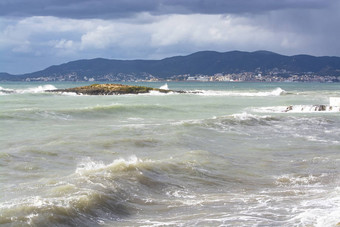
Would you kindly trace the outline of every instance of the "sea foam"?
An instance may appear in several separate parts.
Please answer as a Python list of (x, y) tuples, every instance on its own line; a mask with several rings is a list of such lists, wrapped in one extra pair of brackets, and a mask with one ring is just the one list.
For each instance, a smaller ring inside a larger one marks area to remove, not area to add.
[(247, 91), (243, 92), (244, 91), (227, 91), (203, 90), (199, 90), (197, 91), (199, 95), (208, 96), (236, 96), (253, 97), (257, 97), (276, 96), (280, 96), (286, 94), (287, 94), (287, 92), (279, 87), (273, 90), (269, 91), (257, 91), (251, 92)]
[(47, 85), (41, 85), (36, 87), (32, 87), (23, 89), (11, 89), (0, 87), (0, 95), (16, 93), (17, 94), (35, 93), (42, 93), (48, 90), (51, 90), (58, 89), (54, 86), (49, 84)]
[(127, 160), (122, 158), (116, 159), (111, 163), (109, 164), (105, 164), (102, 162), (95, 162), (93, 161), (89, 158), (84, 159), (83, 161), (79, 163), (75, 172), (75, 173), (80, 175), (94, 173), (94, 172), (107, 171), (107, 170), (112, 171), (122, 171), (126, 170), (130, 168), (135, 168), (141, 163), (143, 163), (143, 161), (135, 156), (131, 156)]
[(6, 88), (4, 88), (0, 86), (0, 95), (5, 95), (10, 94), (15, 92), (15, 90)]
[(279, 106), (259, 107), (251, 109), (255, 112), (264, 113), (285, 113), (283, 112), (292, 113), (314, 113), (318, 112), (322, 113), (327, 112), (333, 113), (331, 112), (338, 112), (340, 111), (340, 107), (334, 106), (325, 106), (325, 110), (321, 111), (320, 110), (320, 106), (318, 105), (295, 105), (291, 106)]
[(167, 83), (163, 85), (159, 88), (165, 90), (169, 90), (168, 84)]

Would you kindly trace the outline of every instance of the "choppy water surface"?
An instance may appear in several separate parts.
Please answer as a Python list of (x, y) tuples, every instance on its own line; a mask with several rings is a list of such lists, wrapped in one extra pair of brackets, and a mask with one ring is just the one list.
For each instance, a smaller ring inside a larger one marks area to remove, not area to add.
[[(167, 83), (169, 89), (202, 91), (198, 94), (159, 94), (108, 96), (78, 96), (71, 94), (56, 94), (44, 92), (49, 89), (79, 86), (84, 84), (69, 83), (39, 84), (35, 83), (1, 83), (0, 91), (0, 225), (7, 226), (213, 226), (336, 226), (340, 221), (340, 111), (313, 111), (310, 107), (316, 104), (328, 104), (329, 97), (340, 96), (340, 84), (276, 83)], [(142, 85), (161, 87), (165, 83), (147, 83)], [(283, 112), (288, 105), (296, 107), (293, 112)], [(302, 105), (306, 111), (298, 111)]]

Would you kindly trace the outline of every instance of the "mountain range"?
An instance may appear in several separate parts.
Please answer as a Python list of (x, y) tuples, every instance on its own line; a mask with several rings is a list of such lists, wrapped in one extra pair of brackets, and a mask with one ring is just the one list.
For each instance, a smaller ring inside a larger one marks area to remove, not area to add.
[(305, 73), (314, 74), (321, 76), (329, 75), (336, 76), (340, 76), (340, 57), (318, 57), (307, 55), (286, 56), (267, 51), (244, 52), (240, 51), (221, 52), (209, 51), (201, 51), (185, 56), (179, 56), (171, 57), (160, 60), (114, 60), (99, 58), (94, 59), (73, 61), (59, 65), (52, 66), (40, 71), (18, 75), (13, 75), (6, 73), (0, 73), (0, 80), (14, 81), (31, 79), (44, 77), (50, 79), (77, 80), (87, 80), (91, 78), (95, 80), (123, 80), (129, 77), (144, 79), (150, 77), (162, 79), (169, 78), (178, 75), (213, 75), (217, 73), (231, 73), (254, 72), (266, 73), (273, 72), (282, 76), (294, 74), (301, 74)]

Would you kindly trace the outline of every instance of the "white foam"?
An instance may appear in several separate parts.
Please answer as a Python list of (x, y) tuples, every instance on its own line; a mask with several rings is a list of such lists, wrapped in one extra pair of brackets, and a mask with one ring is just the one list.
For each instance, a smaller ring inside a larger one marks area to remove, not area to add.
[(319, 110), (320, 106), (318, 105), (294, 105), (296, 106), (291, 106), (292, 109), (288, 111), (297, 113), (302, 112), (334, 112), (338, 112), (340, 111), (340, 107), (326, 106), (324, 107), (327, 108), (323, 111), (321, 111)]
[[(151, 90), (147, 93), (140, 93), (137, 95), (142, 96), (159, 96), (172, 95), (177, 93), (171, 92), (167, 92), (169, 93), (160, 92), (155, 90)], [(133, 96), (136, 94), (125, 94), (129, 96)]]
[(259, 120), (269, 118), (272, 116), (262, 116), (250, 114), (246, 112), (244, 112), (240, 114), (236, 114), (230, 115), (234, 118), (241, 121), (248, 120), (253, 120), (251, 119)]
[(252, 108), (252, 111), (260, 113), (281, 113), (286, 111), (287, 107), (288, 106), (270, 106), (268, 107), (262, 107)]
[(0, 93), (16, 93), (20, 94), (33, 93), (42, 93), (48, 90), (53, 90), (58, 89), (55, 86), (48, 84), (49, 85), (45, 85), (23, 89), (15, 89), (17, 90), (11, 89), (5, 89), (1, 87), (0, 88)]
[(275, 183), (279, 186), (297, 187), (304, 186), (312, 187), (319, 186), (322, 179), (328, 176), (327, 174), (313, 175), (312, 174), (306, 175), (300, 175), (287, 174), (280, 176), (276, 179)]
[(16, 92), (12, 89), (10, 89), (4, 88), (0, 86), (0, 95), (7, 95), (11, 93), (12, 93)]
[(135, 117), (129, 117), (128, 120), (131, 121), (143, 121), (144, 119), (145, 118)]
[(79, 163), (75, 172), (75, 173), (80, 175), (87, 174), (94, 172), (101, 171), (106, 169), (115, 170), (122, 170), (138, 165), (139, 163), (143, 163), (143, 161), (139, 159), (135, 156), (130, 156), (128, 160), (121, 158), (115, 160), (111, 163), (109, 164), (105, 164), (102, 162), (97, 162), (93, 161), (89, 158), (84, 159), (81, 163)]
[(257, 97), (276, 96), (280, 96), (286, 94), (287, 92), (279, 87), (271, 91), (252, 92), (233, 91), (223, 91), (205, 90), (199, 90), (197, 91), (199, 95), (208, 96), (236, 96), (253, 97)]
[(292, 219), (300, 224), (298, 226), (313, 226), (320, 227), (335, 226), (339, 223), (340, 203), (340, 186), (334, 189), (336, 190), (328, 191), (324, 194), (328, 195), (324, 197), (319, 197), (312, 199), (306, 200), (300, 203), (298, 209), (302, 211)]
[(163, 85), (159, 88), (165, 90), (169, 90), (168, 85), (167, 83)]
[(51, 85), (42, 85), (44, 86), (40, 86), (26, 89), (27, 90), (23, 90), (24, 93), (41, 93), (47, 90), (53, 90), (58, 89), (55, 86)]
[(255, 112), (264, 113), (285, 113), (283, 112), (292, 113), (314, 113), (319, 112), (321, 113), (326, 112), (335, 113), (333, 112), (338, 112), (340, 111), (340, 107), (330, 106), (325, 106), (325, 110), (319, 110), (320, 106), (318, 105), (295, 105), (291, 106), (278, 106), (260, 107), (251, 109)]
[(86, 96), (82, 94), (78, 94), (74, 92), (60, 92), (59, 94), (66, 96)]
[(335, 106), (333, 107), (337, 106), (335, 107), (340, 107), (340, 97), (330, 97), (330, 106)]
[(270, 92), (271, 95), (275, 96), (279, 96), (287, 93), (287, 92), (279, 87)]

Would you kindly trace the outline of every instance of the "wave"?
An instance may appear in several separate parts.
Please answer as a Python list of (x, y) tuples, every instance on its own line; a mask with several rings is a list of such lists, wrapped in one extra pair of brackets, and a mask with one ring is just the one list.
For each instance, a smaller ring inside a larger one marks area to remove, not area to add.
[(334, 190), (327, 190), (324, 195), (320, 197), (307, 200), (300, 204), (301, 208), (299, 213), (292, 220), (299, 226), (316, 226), (320, 227), (325, 226), (339, 226), (340, 198), (340, 187), (338, 187)]
[(0, 95), (7, 95), (15, 92), (15, 90), (6, 88), (4, 88), (0, 86)]
[(289, 106), (280, 106), (260, 107), (251, 109), (255, 112), (262, 113), (315, 113), (317, 112), (322, 113), (327, 112), (329, 113), (340, 112), (340, 107), (335, 106), (323, 105), (293, 105)]
[(169, 90), (168, 84), (166, 82), (164, 85), (160, 86), (160, 89)]
[[(0, 224), (25, 225), (44, 225), (53, 226), (57, 225), (76, 226), (98, 226), (103, 220), (110, 221), (117, 220), (138, 212), (133, 205), (134, 196), (138, 187), (134, 182), (143, 177), (138, 168), (142, 168), (143, 161), (133, 158), (128, 160), (119, 159), (110, 164), (106, 165), (100, 162), (95, 162), (88, 159), (80, 162), (74, 174), (61, 178), (38, 183), (33, 185), (18, 185), (18, 187), (26, 189), (28, 195), (21, 198), (16, 198), (0, 204)], [(40, 196), (34, 195), (38, 189)], [(132, 200), (131, 205), (129, 200)]]
[(120, 115), (127, 117), (134, 117), (138, 116), (140, 118), (144, 118), (144, 116), (148, 116), (152, 111), (153, 114), (160, 113), (158, 114), (170, 113), (173, 111), (177, 111), (176, 109), (162, 105), (158, 104), (134, 104), (130, 105), (118, 103), (114, 103), (106, 105), (97, 105), (80, 108), (60, 110), (57, 112), (62, 115), (68, 115), (72, 117), (79, 118), (89, 118), (87, 117), (94, 118), (103, 117), (107, 116), (111, 118), (113, 114)]
[(294, 187), (307, 186), (311, 187), (318, 186), (322, 185), (322, 183), (328, 176), (328, 174), (321, 174), (317, 175), (309, 174), (287, 174), (277, 177), (277, 178), (275, 183), (279, 186), (284, 187)]
[(256, 138), (267, 139), (272, 140), (274, 135), (281, 137), (277, 144), (284, 143), (285, 140), (300, 140), (309, 141), (315, 144), (325, 144), (335, 146), (340, 144), (339, 138), (340, 134), (339, 125), (340, 123), (336, 116), (325, 116), (321, 115), (313, 116), (300, 115), (272, 114), (265, 114), (267, 115), (242, 112), (244, 113), (235, 114), (207, 119), (189, 120), (173, 123), (174, 126), (178, 126), (190, 128), (197, 128), (201, 130), (210, 130), (217, 133), (234, 135), (235, 134), (251, 139)]
[[(339, 194), (339, 188), (332, 188), (334, 177), (327, 173), (313, 174), (285, 174), (268, 178), (270, 188), (265, 187), (263, 191), (243, 189), (258, 183), (258, 176), (248, 181), (240, 175), (235, 175), (235, 171), (225, 166), (227, 159), (219, 163), (225, 168), (225, 172), (216, 171), (216, 164), (211, 152), (203, 151), (191, 151), (168, 159), (157, 160), (153, 159), (143, 159), (136, 156), (114, 159), (111, 163), (85, 158), (79, 162), (73, 173), (66, 176), (17, 186), (15, 190), (25, 190), (25, 196), (15, 198), (0, 204), (0, 224), (10, 225), (55, 226), (81, 226), (122, 225), (148, 225), (157, 223), (162, 226), (171, 223), (177, 225), (220, 225), (227, 222), (232, 225), (244, 226), (255, 225), (302, 225), (329, 224), (324, 226), (330, 226), (337, 223), (340, 199)], [(169, 212), (182, 212), (190, 209), (190, 213), (181, 213), (181, 218), (176, 217), (168, 217)], [(265, 212), (269, 218), (261, 218)]]
[(59, 111), (43, 110), (36, 108), (22, 108), (20, 109), (14, 109), (16, 110), (5, 112), (7, 113), (0, 114), (0, 119), (7, 120), (29, 121), (33, 121), (50, 120), (58, 120), (65, 121), (72, 120), (73, 118), (71, 114), (65, 113), (65, 111)]
[[(178, 95), (178, 93), (173, 92), (163, 93), (165, 92), (161, 92), (154, 90), (152, 90), (147, 93), (141, 93), (136, 95), (141, 96), (163, 96), (174, 95)], [(137, 94), (128, 94), (126, 95), (131, 96), (135, 95)]]
[(19, 94), (36, 93), (42, 93), (48, 90), (53, 90), (58, 89), (53, 85), (47, 84), (49, 85), (41, 85), (36, 87), (32, 87), (24, 89), (11, 89), (0, 87), (0, 95), (13, 94)]
[(276, 119), (271, 116), (267, 115), (264, 116), (260, 115), (256, 115), (245, 112), (244, 112), (240, 114), (235, 114), (231, 115), (232, 118), (239, 121), (247, 121), (252, 120), (250, 121), (256, 120), (254, 121), (268, 120), (270, 121), (274, 119)]
[(73, 174), (57, 179), (42, 180), (33, 184), (18, 185), (16, 190), (26, 190), (25, 196), (12, 199), (0, 204), (0, 224), (17, 225), (41, 225), (56, 226), (60, 225), (73, 226), (93, 226), (123, 219), (135, 214), (151, 205), (166, 207), (173, 206), (193, 204), (193, 201), (197, 200), (197, 196), (191, 195), (181, 184), (178, 176), (186, 175), (197, 180), (208, 181), (200, 168), (196, 168), (191, 162), (164, 160), (143, 160), (134, 156), (127, 159), (122, 158), (116, 159), (110, 164), (86, 158), (80, 162)]
[(77, 108), (68, 108), (52, 110), (44, 110), (40, 108), (23, 108), (17, 109), (0, 114), (0, 119), (14, 119), (28, 121), (32, 121), (48, 119), (63, 120), (71, 120), (104, 118), (112, 118), (112, 116), (121, 116), (125, 119), (133, 119), (137, 117), (144, 119), (145, 116), (149, 116), (151, 112), (153, 114), (159, 113), (160, 114), (177, 112), (176, 108), (168, 107), (163, 105), (155, 104), (135, 104), (131, 105), (118, 103), (111, 103), (113, 104), (101, 105), (94, 105), (85, 107)]
[[(299, 126), (302, 125), (306, 127), (310, 126), (315, 128), (315, 125), (322, 126), (329, 126), (334, 124), (333, 120), (315, 117), (313, 118), (306, 117), (290, 116), (286, 117), (283, 115), (261, 115), (245, 112), (241, 113), (233, 114), (219, 117), (215, 117), (208, 119), (184, 120), (177, 122), (171, 124), (173, 125), (196, 126), (201, 126), (205, 127), (216, 126), (216, 127), (223, 126), (229, 127), (230, 126), (239, 126), (241, 129), (246, 130), (245, 126), (286, 126), (287, 129), (295, 125)], [(269, 130), (274, 128), (268, 128)]]
[[(256, 91), (252, 92), (234, 91), (226, 91), (204, 90), (196, 90), (192, 92), (199, 95), (206, 96), (235, 96), (254, 97), (277, 96), (288, 94), (290, 94), (285, 91), (279, 87), (275, 89), (270, 91)], [(0, 95), (13, 94), (17, 94), (38, 93), (42, 93), (48, 90), (53, 90), (58, 89), (53, 85), (48, 84), (46, 85), (40, 85), (40, 86), (23, 89), (11, 89), (0, 87)], [(148, 93), (139, 94), (137, 95), (146, 96), (150, 96), (169, 95), (178, 94), (173, 92), (166, 93), (162, 93), (158, 91), (152, 91)], [(75, 96), (79, 96), (78, 94), (66, 92), (59, 93), (63, 95)], [(169, 85), (165, 84), (160, 87), (160, 89), (169, 90), (168, 86)], [(126, 94), (129, 95), (131, 94)]]
[(278, 189), (282, 188), (284, 192), (288, 192), (301, 201), (291, 208), (295, 210), (289, 222), (295, 226), (336, 226), (339, 221), (338, 217), (340, 201), (340, 187), (324, 187), (325, 185), (334, 184), (334, 175), (326, 173), (322, 173), (320, 174), (286, 174), (276, 177), (275, 183), (278, 187)]
[(126, 112), (133, 111), (131, 112), (138, 111), (146, 112), (151, 111), (167, 111), (172, 110), (172, 108), (156, 104), (141, 104), (127, 105), (116, 103), (108, 105), (100, 105), (82, 108), (75, 110), (77, 112), (104, 112), (119, 111)]
[(280, 121), (280, 118), (275, 117), (268, 115), (259, 115), (251, 114), (246, 112), (242, 112), (242, 113), (218, 117), (214, 117), (210, 119), (192, 120), (187, 120), (174, 123), (172, 123), (173, 125), (196, 126), (201, 126), (209, 128), (223, 129), (230, 128), (230, 127), (234, 128), (239, 125), (240, 129), (244, 130), (244, 126), (265, 126), (271, 123), (272, 122), (276, 122)]
[(47, 90), (53, 90), (58, 89), (55, 86), (51, 85), (42, 85), (44, 86), (39, 86), (25, 89), (21, 90), (17, 90), (18, 93), (41, 93), (46, 91)]
[(289, 94), (284, 90), (279, 87), (275, 89), (270, 91), (261, 91), (254, 92), (230, 91), (223, 91), (205, 90), (198, 90), (199, 94), (198, 92), (199, 95), (208, 96), (237, 96), (254, 97), (258, 97), (275, 96), (279, 96), (287, 94)]

